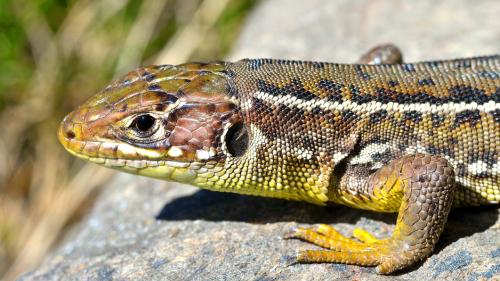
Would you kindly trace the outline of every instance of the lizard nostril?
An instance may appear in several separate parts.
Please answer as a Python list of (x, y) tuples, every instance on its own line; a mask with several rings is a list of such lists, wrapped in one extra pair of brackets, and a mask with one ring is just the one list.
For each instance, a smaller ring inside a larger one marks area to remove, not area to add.
[(73, 131), (69, 130), (65, 132), (66, 136), (68, 139), (72, 139), (75, 138), (75, 133)]

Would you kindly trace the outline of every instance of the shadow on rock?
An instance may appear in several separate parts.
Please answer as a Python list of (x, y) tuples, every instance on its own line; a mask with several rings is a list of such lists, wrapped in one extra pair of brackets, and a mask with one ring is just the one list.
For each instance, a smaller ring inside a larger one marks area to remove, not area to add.
[(201, 190), (191, 195), (178, 198), (166, 204), (157, 216), (158, 220), (193, 220), (222, 221), (232, 221), (256, 223), (289, 222), (309, 223), (313, 224), (318, 223), (349, 223), (354, 224), (362, 217), (379, 221), (383, 221), (390, 224), (395, 222), (396, 215), (371, 212), (349, 208), (337, 205), (333, 206), (318, 206), (302, 202), (290, 201), (285, 200), (228, 193), (214, 192), (205, 190)]
[[(396, 214), (379, 213), (354, 209), (339, 205), (322, 207), (302, 202), (289, 201), (277, 199), (201, 190), (191, 195), (178, 198), (165, 205), (157, 216), (157, 219), (173, 221), (178, 220), (234, 221), (256, 223), (291, 222), (314, 224), (319, 223), (345, 223), (354, 224), (362, 218), (378, 221), (382, 221), (388, 224), (396, 224)], [(436, 247), (436, 254), (448, 245), (461, 238), (473, 235), (475, 233), (482, 232), (494, 225), (498, 218), (498, 206), (484, 206), (480, 207), (453, 209), (449, 216), (445, 229)]]
[(443, 233), (441, 236), (434, 252), (438, 253), (447, 246), (461, 238), (471, 236), (471, 235), (485, 231), (497, 222), (499, 214), (498, 209), (498, 205), (493, 205), (489, 206), (486, 206), (452, 209), (449, 215), (448, 220)]

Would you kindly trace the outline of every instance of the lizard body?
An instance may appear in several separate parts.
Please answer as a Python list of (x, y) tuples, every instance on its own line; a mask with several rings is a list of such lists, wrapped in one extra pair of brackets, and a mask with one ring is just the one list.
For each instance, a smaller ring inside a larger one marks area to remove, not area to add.
[(340, 262), (377, 267), (378, 273), (389, 273), (408, 266), (430, 255), (441, 233), (451, 206), (498, 204), (500, 200), (500, 56), (415, 63), (395, 63), (392, 57), (379, 60), (378, 65), (358, 64), (339, 64), (266, 59), (243, 60), (236, 62), (192, 63), (175, 66), (163, 65), (140, 68), (117, 80), (66, 117), (59, 131), (59, 139), (68, 151), (79, 157), (110, 167), (147, 176), (187, 183), (206, 189), (304, 201), (320, 205), (335, 203), (382, 212), (399, 212), (396, 228), (389, 239), (377, 239), (361, 229), (354, 231), (355, 240), (342, 236), (331, 227), (324, 225), (312, 228), (299, 228), (288, 237), (302, 239), (327, 249), (300, 252), (297, 257), (298, 262)]

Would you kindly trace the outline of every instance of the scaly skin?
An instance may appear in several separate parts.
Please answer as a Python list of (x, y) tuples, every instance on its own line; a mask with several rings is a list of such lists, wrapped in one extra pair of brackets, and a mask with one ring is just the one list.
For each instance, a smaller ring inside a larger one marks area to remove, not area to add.
[(326, 249), (299, 252), (297, 262), (337, 262), (377, 267), (377, 272), (385, 274), (404, 268), (430, 255), (444, 227), (451, 206), (497, 204), (500, 200), (500, 164), (498, 160), (500, 141), (500, 56), (406, 64), (398, 63), (402, 57), (386, 46), (374, 50), (361, 61), (365, 63), (378, 63), (382, 65), (354, 65), (262, 59), (226, 63), (222, 62), (151, 66), (138, 69), (119, 79), (64, 118), (58, 134), (60, 141), (70, 153), (99, 164), (137, 174), (191, 184), (205, 189), (305, 201), (316, 204), (335, 203), (382, 212), (399, 212), (396, 227), (390, 238), (378, 239), (360, 228), (353, 233), (356, 240), (342, 236), (331, 227), (323, 225), (308, 229), (300, 228), (286, 236), (308, 241)]

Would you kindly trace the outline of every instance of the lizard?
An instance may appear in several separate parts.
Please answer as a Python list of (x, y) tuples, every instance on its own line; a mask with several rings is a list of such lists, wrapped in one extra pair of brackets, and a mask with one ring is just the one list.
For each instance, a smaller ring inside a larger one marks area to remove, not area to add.
[(378, 274), (389, 274), (422, 261), (431, 255), (445, 225), (451, 207), (498, 204), (500, 200), (500, 55), (410, 63), (403, 63), (400, 51), (394, 45), (383, 45), (373, 49), (356, 64), (349, 64), (271, 59), (245, 59), (235, 62), (188, 63), (177, 65), (155, 65), (139, 68), (116, 80), (65, 117), (59, 128), (58, 137), (64, 148), (77, 157), (105, 166), (131, 173), (194, 185), (203, 189), (303, 201), (319, 205), (342, 204), (351, 207), (379, 212), (398, 213), (395, 227), (389, 238), (378, 238), (359, 227), (354, 230), (351, 237), (344, 236), (333, 227), (325, 224), (296, 228), (284, 237), (300, 239), (318, 246), (321, 250), (303, 250), (296, 253), (295, 261), (301, 263), (342, 263), (375, 267)]

